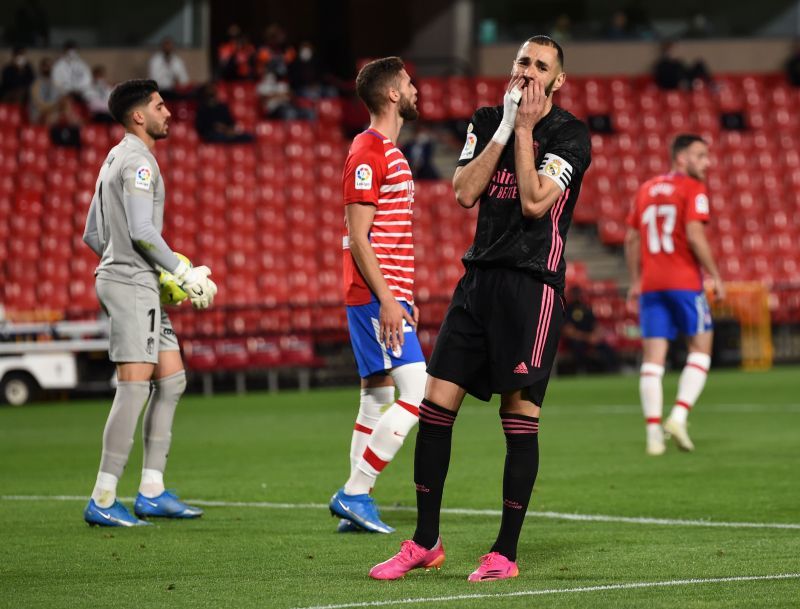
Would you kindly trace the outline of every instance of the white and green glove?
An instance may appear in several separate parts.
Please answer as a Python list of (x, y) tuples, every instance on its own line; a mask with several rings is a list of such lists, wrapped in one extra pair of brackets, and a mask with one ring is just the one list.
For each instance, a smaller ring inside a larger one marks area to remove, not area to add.
[(178, 266), (172, 273), (176, 281), (187, 294), (192, 304), (195, 309), (205, 309), (212, 305), (214, 298), (217, 293), (217, 287), (213, 281), (208, 278), (212, 271), (207, 266), (191, 267), (181, 260)]

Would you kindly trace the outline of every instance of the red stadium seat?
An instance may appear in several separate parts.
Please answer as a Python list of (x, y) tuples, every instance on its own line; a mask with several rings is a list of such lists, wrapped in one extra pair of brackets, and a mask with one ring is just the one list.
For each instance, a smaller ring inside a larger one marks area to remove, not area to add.
[(465, 77), (449, 77), (446, 82), (446, 88), (447, 92), (445, 100), (447, 108), (447, 114), (449, 118), (456, 119), (470, 119), (475, 109), (474, 88), (472, 80)]
[(217, 357), (213, 344), (207, 342), (191, 341), (184, 341), (184, 358), (187, 368), (200, 372), (213, 372), (217, 367)]
[(473, 81), (475, 92), (475, 107), (488, 107), (501, 105), (507, 83), (507, 79), (497, 78), (476, 77)]
[(315, 366), (321, 363), (315, 356), (313, 343), (311, 339), (305, 336), (293, 335), (281, 337), (280, 342), (281, 354), (282, 360), (285, 365), (300, 366)]
[(216, 357), (216, 369), (234, 371), (247, 369), (250, 365), (248, 352), (244, 341), (236, 340), (222, 340), (214, 342), (214, 350)]
[(316, 104), (315, 109), (317, 117), (321, 125), (334, 130), (338, 130), (338, 128), (341, 124), (343, 116), (343, 106), (340, 98), (322, 98)]
[(608, 245), (622, 245), (626, 232), (626, 228), (622, 222), (614, 220), (607, 219), (600, 221), (599, 231), (601, 242)]
[(49, 134), (47, 128), (42, 126), (25, 126), (20, 129), (19, 133), (22, 146), (26, 149), (41, 151), (45, 151), (51, 147)]
[(248, 354), (250, 366), (254, 368), (272, 368), (280, 366), (282, 362), (280, 343), (278, 339), (268, 339), (260, 337), (249, 338), (246, 342), (246, 347)]
[(286, 136), (285, 124), (281, 121), (261, 121), (255, 127), (255, 132), (256, 138), (259, 143), (270, 143), (280, 145), (284, 143)]
[(0, 125), (6, 127), (19, 128), (22, 123), (22, 109), (19, 104), (3, 103), (0, 106)]
[(437, 121), (447, 118), (447, 111), (445, 103), (445, 85), (443, 79), (432, 77), (418, 79), (416, 85), (418, 92), (418, 107), (422, 118), (426, 120)]
[(314, 124), (308, 121), (294, 120), (285, 122), (287, 141), (300, 144), (307, 145), (313, 144), (316, 138)]

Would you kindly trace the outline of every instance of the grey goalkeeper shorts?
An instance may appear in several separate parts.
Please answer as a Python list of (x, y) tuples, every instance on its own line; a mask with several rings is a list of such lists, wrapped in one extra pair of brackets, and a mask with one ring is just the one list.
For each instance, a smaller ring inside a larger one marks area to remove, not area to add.
[(99, 301), (110, 319), (110, 336), (109, 359), (115, 363), (158, 363), (159, 351), (179, 351), (178, 341), (166, 311), (162, 308), (158, 288), (115, 281), (98, 277), (96, 281), (96, 290)]

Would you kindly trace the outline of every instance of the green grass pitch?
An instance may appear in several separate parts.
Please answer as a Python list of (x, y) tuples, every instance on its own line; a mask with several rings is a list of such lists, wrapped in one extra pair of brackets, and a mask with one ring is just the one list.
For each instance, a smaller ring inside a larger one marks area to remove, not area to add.
[[(673, 447), (661, 458), (646, 457), (636, 377), (562, 378), (552, 380), (542, 415), (540, 472), (519, 549), (520, 578), (508, 581), (469, 585), (465, 578), (492, 543), (497, 531), (504, 443), (496, 407), (468, 400), (458, 417), (444, 507), (474, 512), (443, 514), (442, 529), (448, 560), (440, 572), (415, 571), (399, 582), (373, 582), (366, 576), (370, 566), (392, 555), (414, 531), (413, 437), (379, 480), (375, 493), (385, 519), (399, 529), (395, 535), (338, 534), (324, 504), (347, 476), (350, 432), (357, 407), (357, 389), (184, 398), (176, 420), (167, 483), (185, 498), (223, 503), (208, 507), (202, 519), (131, 530), (88, 528), (80, 516), (96, 475), (102, 431), (110, 400), (76, 401), (0, 410), (0, 607), (137, 607), (220, 607), (286, 609), (317, 606), (360, 606), (476, 608), (800, 607), (800, 369), (781, 368), (768, 372), (712, 371), (706, 390), (689, 421), (697, 452), (684, 455)], [(120, 490), (123, 497), (135, 496), (142, 456), (139, 437)], [(661, 523), (565, 519), (562, 514), (667, 519)], [(788, 524), (794, 527), (697, 526), (695, 522)], [(664, 381), (669, 403), (678, 379), (672, 374)], [(788, 578), (732, 581), (727, 578), (782, 575)], [(233, 502), (263, 503), (236, 507)]]

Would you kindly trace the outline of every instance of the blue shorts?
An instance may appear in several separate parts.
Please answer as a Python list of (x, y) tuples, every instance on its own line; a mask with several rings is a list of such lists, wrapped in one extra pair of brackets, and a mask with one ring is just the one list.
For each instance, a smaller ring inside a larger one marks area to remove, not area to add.
[(675, 339), (679, 333), (689, 337), (705, 332), (710, 331), (713, 327), (709, 306), (704, 292), (691, 290), (666, 290), (643, 293), (640, 297), (640, 321), (643, 338), (658, 338)]
[[(377, 300), (364, 305), (346, 307), (351, 342), (357, 363), (359, 375), (363, 378), (380, 373), (386, 373), (392, 369), (403, 365), (425, 361), (416, 332), (408, 323), (404, 321), (404, 343), (402, 347), (389, 352), (379, 338), (379, 327), (380, 306)], [(404, 302), (399, 303), (411, 314), (413, 308)]]

